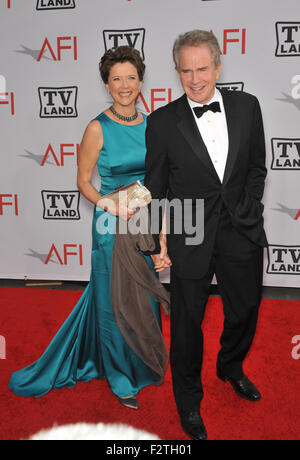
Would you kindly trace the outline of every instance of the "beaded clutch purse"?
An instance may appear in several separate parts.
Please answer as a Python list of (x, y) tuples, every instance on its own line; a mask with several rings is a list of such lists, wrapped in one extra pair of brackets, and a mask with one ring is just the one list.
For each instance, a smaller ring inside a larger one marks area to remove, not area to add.
[(147, 206), (151, 201), (152, 197), (150, 191), (146, 187), (142, 185), (139, 180), (125, 186), (121, 186), (117, 188), (114, 192), (104, 195), (103, 198), (113, 200), (116, 204), (123, 200), (127, 205), (128, 209), (135, 209), (141, 207)]

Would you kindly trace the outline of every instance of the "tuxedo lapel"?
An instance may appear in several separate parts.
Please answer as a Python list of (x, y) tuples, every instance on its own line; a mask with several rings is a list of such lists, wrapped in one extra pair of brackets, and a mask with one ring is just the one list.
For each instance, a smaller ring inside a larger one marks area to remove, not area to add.
[(214, 167), (204, 142), (198, 128), (193, 115), (190, 107), (188, 103), (186, 94), (179, 99), (177, 109), (177, 114), (179, 118), (177, 125), (182, 134), (190, 146), (192, 150), (197, 157), (203, 162), (207, 169), (208, 169), (215, 179), (219, 180), (219, 178)]
[(238, 128), (238, 122), (237, 109), (235, 105), (235, 100), (231, 96), (230, 91), (220, 90), (223, 98), (223, 101), (226, 117), (228, 131), (229, 145), (227, 160), (224, 174), (223, 183), (224, 186), (228, 181), (234, 166), (237, 157), (240, 139), (240, 131)]

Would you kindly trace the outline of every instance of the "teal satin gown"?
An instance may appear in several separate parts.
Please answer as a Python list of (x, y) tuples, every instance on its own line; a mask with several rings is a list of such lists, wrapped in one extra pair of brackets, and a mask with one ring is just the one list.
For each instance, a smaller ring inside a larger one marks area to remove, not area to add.
[[(12, 374), (8, 387), (17, 395), (39, 397), (46, 394), (53, 388), (72, 387), (79, 381), (87, 381), (106, 378), (114, 394), (121, 397), (137, 394), (140, 389), (150, 384), (156, 384), (158, 378), (125, 343), (113, 316), (110, 295), (110, 274), (114, 235), (110, 232), (99, 231), (99, 223), (105, 217), (109, 217), (109, 225), (113, 228), (117, 217), (102, 215), (106, 212), (95, 206), (92, 227), (92, 248), (90, 281), (72, 312), (59, 330), (42, 356), (34, 363)], [(146, 116), (143, 123), (133, 126), (125, 126), (110, 119), (104, 112), (96, 118), (100, 123), (102, 128), (104, 143), (97, 164), (101, 180), (100, 194), (104, 195), (113, 191), (117, 187), (139, 180), (143, 183), (145, 171), (145, 140)], [(160, 305), (151, 298), (155, 315), (161, 328)], [(153, 271), (153, 266), (150, 256), (146, 258)]]

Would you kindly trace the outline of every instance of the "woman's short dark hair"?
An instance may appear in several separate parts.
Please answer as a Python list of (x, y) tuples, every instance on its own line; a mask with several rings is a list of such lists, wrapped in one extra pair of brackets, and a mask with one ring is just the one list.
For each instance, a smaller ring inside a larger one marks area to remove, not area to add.
[(145, 65), (138, 50), (132, 47), (128, 46), (121, 46), (116, 48), (110, 49), (103, 55), (99, 64), (99, 69), (102, 80), (106, 85), (108, 82), (109, 74), (111, 69), (115, 64), (120, 63), (129, 62), (134, 65), (137, 71), (140, 81), (143, 81), (145, 70)]

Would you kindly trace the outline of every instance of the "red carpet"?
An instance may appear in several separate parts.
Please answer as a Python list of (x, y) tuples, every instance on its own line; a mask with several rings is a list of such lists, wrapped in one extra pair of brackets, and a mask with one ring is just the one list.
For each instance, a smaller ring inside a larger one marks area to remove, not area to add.
[[(79, 422), (96, 423), (123, 423), (155, 434), (164, 440), (188, 440), (180, 427), (172, 392), (170, 370), (168, 369), (164, 385), (158, 388), (148, 387), (139, 394), (139, 411), (134, 411), (122, 407), (111, 392), (105, 380), (79, 384), (71, 389), (54, 390), (42, 398), (22, 398), (11, 393), (7, 386), (11, 372), (30, 364), (39, 357), (74, 306), (81, 293), (72, 291), (20, 288), (0, 288), (0, 306), (1, 310), (0, 333), (6, 340), (6, 360), (0, 360), (0, 440), (25, 439), (42, 429)], [(231, 386), (218, 380), (215, 374), (215, 366), (223, 320), (221, 300), (213, 296), (209, 302), (203, 327), (205, 335), (205, 348), (203, 374), (205, 395), (202, 405), (202, 415), (205, 422), (210, 440), (300, 440), (300, 401), (299, 382), (300, 360), (292, 358), (292, 338), (300, 333), (300, 302), (290, 301), (263, 300), (255, 341), (245, 363), (245, 371), (263, 394), (262, 402), (253, 403), (240, 399), (233, 391)], [(164, 338), (169, 346), (169, 318), (163, 317)]]

